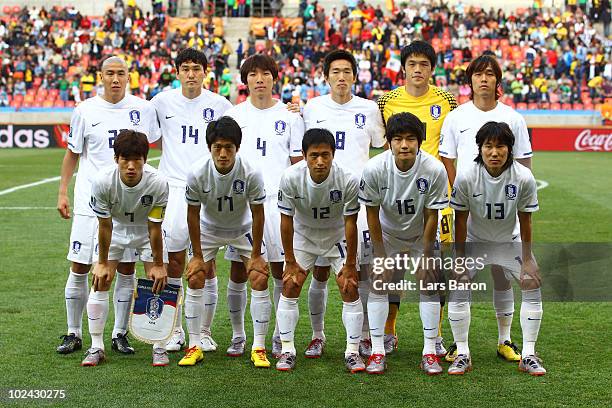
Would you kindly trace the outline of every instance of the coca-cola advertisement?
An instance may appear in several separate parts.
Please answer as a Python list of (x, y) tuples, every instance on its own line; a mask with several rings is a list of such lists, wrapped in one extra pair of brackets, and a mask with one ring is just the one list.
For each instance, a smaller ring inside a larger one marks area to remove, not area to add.
[(568, 151), (591, 152), (612, 152), (612, 128), (608, 127), (600, 128), (531, 128), (530, 131), (533, 151)]

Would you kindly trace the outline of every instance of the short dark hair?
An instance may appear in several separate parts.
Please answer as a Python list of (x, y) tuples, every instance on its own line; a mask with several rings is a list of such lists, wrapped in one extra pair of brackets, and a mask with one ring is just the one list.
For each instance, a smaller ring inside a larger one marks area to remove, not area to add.
[(278, 80), (278, 67), (276, 63), (273, 58), (267, 55), (263, 54), (254, 54), (246, 59), (242, 65), (240, 71), (241, 79), (244, 84), (247, 84), (247, 78), (249, 73), (254, 71), (258, 68), (264, 71), (270, 71), (272, 75), (274, 80)]
[(407, 112), (403, 112), (392, 115), (386, 122), (386, 128), (385, 137), (390, 144), (393, 137), (401, 134), (410, 133), (417, 137), (419, 148), (425, 139), (426, 131), (425, 124), (418, 119), (414, 114)]
[(132, 130), (122, 129), (115, 139), (113, 148), (115, 157), (117, 158), (121, 157), (125, 158), (142, 157), (146, 162), (149, 150), (149, 144), (146, 134)]
[[(466, 71), (466, 80), (471, 90), (470, 99), (473, 99), (473, 93), (472, 76), (476, 73), (482, 72), (490, 67), (493, 71), (495, 75), (496, 79), (496, 88), (501, 84), (502, 76), (502, 71), (495, 57), (488, 54), (483, 54), (477, 58), (472, 61), (469, 65)], [(496, 101), (500, 96), (497, 91), (495, 94)]]
[(408, 45), (402, 48), (401, 53), (401, 64), (404, 69), (406, 61), (410, 56), (415, 55), (422, 55), (426, 57), (430, 62), (432, 70), (435, 66), (436, 60), (436, 53), (433, 47), (429, 43), (419, 40), (417, 40), (412, 42)]
[(515, 139), (514, 135), (507, 123), (490, 121), (481, 126), (476, 135), (476, 142), (478, 146), (478, 156), (473, 160), (477, 163), (484, 164), (482, 156), (482, 146), (488, 141), (496, 141), (508, 147), (508, 158), (504, 168), (509, 167), (513, 160), (513, 156), (512, 152)]
[(348, 61), (351, 65), (354, 77), (358, 76), (357, 75), (357, 64), (355, 58), (352, 53), (346, 50), (333, 50), (326, 55), (324, 60), (324, 64), (323, 68), (325, 77), (328, 77), (330, 69), (332, 62), (339, 60), (344, 60)]
[(209, 148), (219, 139), (225, 139), (230, 141), (235, 145), (237, 149), (240, 147), (242, 138), (242, 132), (238, 123), (232, 118), (228, 116), (223, 116), (215, 121), (210, 122), (206, 130), (206, 142)]
[(197, 64), (202, 65), (204, 71), (206, 70), (208, 65), (206, 55), (202, 52), (193, 48), (187, 48), (180, 51), (174, 61), (176, 70), (179, 71), (180, 66), (184, 63), (190, 61)]
[(302, 150), (305, 156), (309, 148), (314, 145), (325, 144), (329, 145), (332, 150), (332, 154), (335, 154), (336, 145), (335, 144), (335, 138), (329, 130), (320, 128), (313, 128), (306, 131), (303, 137), (302, 142)]

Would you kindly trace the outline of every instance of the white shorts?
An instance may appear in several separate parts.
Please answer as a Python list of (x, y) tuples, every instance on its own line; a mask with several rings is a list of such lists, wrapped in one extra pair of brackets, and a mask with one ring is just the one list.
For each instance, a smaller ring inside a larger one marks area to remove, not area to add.
[[(372, 247), (369, 229), (367, 223), (367, 214), (364, 206), (363, 206), (358, 214), (357, 223), (358, 232), (357, 267), (359, 270), (359, 265), (368, 265), (372, 263), (373, 245)], [(315, 266), (331, 266), (325, 259), (321, 258), (315, 262)]]
[(330, 253), (331, 256), (323, 256), (295, 249), (294, 254), (297, 262), (304, 270), (309, 271), (315, 264), (315, 262), (322, 260), (328, 264), (334, 271), (337, 276), (341, 269), (344, 264), (345, 258), (338, 255), (338, 249), (334, 248)]
[(398, 254), (407, 254), (412, 257), (419, 257), (423, 255), (423, 245), (421, 236), (416, 238), (408, 239), (401, 238), (387, 233), (383, 230), (382, 233), (383, 243), (387, 257), (392, 257)]
[(167, 207), (162, 225), (162, 229), (165, 241), (164, 252), (179, 252), (188, 249), (190, 242), (187, 221), (187, 204), (185, 200), (185, 187), (181, 186), (170, 186)]
[[(522, 266), (522, 246), (519, 236), (518, 241), (507, 243), (468, 243), (466, 252), (466, 256), (473, 258), (480, 258), (483, 265), (498, 265), (502, 267), (507, 280), (519, 280)], [(471, 279), (480, 271), (473, 268), (470, 272)], [(525, 279), (531, 279), (530, 275), (525, 275)]]
[[(263, 240), (264, 241), (262, 247), (265, 247), (265, 254), (264, 259), (268, 262), (284, 262), (284, 254), (280, 230), (280, 225), (281, 215), (278, 209), (276, 196), (272, 198), (267, 199), (264, 204), (265, 220)], [(228, 246), (225, 255), (225, 260), (236, 261), (241, 261), (239, 254), (234, 249), (232, 246)]]
[[(151, 248), (149, 236), (148, 227), (144, 226), (131, 226), (129, 227), (115, 226), (112, 233), (111, 242), (108, 255), (108, 259), (112, 261), (119, 260), (124, 263), (127, 255), (132, 259), (128, 262), (134, 262), (139, 259), (144, 262), (153, 262), (153, 258)], [(96, 235), (95, 255), (98, 256), (98, 240)]]
[[(203, 254), (203, 258), (205, 262), (209, 261), (215, 258), (219, 249), (227, 244), (228, 248), (231, 245), (239, 261), (243, 261), (240, 257), (250, 258), (252, 250), (252, 238), (251, 231), (241, 232), (234, 236), (228, 237), (223, 237), (218, 233), (209, 229), (201, 228), (201, 245)], [(262, 247), (262, 255), (265, 255), (265, 248)]]
[[(90, 265), (97, 262), (97, 255), (98, 221), (98, 217), (78, 214), (74, 214), (71, 230), (69, 248), (67, 258), (69, 261), (86, 265)], [(120, 258), (121, 262), (136, 262), (137, 256), (133, 249), (126, 249)]]

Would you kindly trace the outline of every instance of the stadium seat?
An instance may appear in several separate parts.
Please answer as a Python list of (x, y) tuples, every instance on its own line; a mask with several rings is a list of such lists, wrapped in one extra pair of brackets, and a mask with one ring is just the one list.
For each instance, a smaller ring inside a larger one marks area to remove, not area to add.
[(516, 109), (519, 110), (526, 110), (527, 108), (527, 104), (523, 102), (521, 102), (516, 104)]
[(542, 102), (540, 105), (540, 109), (547, 110), (551, 109), (550, 108), (550, 103), (546, 102)]
[(65, 107), (70, 108), (74, 108), (75, 106), (75, 102), (73, 101), (69, 101), (65, 102)]
[(5, 5), (2, 10), (5, 15), (10, 15), (11, 13), (11, 7), (7, 5)]
[(532, 102), (528, 104), (527, 107), (530, 110), (537, 110), (539, 108), (537, 103), (533, 102)]
[(574, 103), (573, 106), (573, 110), (584, 110), (584, 105), (581, 103)]
[(594, 105), (591, 103), (584, 103), (584, 110), (594, 110)]
[(570, 103), (565, 103), (561, 104), (561, 109), (564, 110), (571, 110), (572, 108), (572, 104)]
[(553, 103), (552, 103), (550, 107), (551, 110), (560, 110), (561, 108), (561, 104), (557, 102)]
[(21, 11), (21, 7), (17, 5), (13, 6), (12, 10), (13, 14), (17, 14)]

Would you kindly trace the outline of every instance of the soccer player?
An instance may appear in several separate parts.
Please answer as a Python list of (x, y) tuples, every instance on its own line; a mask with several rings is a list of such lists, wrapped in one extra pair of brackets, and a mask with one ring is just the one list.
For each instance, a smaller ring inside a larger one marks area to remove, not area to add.
[[(442, 124), (449, 113), (458, 106), (454, 96), (450, 93), (430, 84), (436, 61), (436, 53), (431, 45), (423, 41), (414, 41), (401, 50), (401, 63), (405, 76), (405, 85), (383, 95), (378, 101), (379, 108), (385, 122), (394, 114), (402, 112), (410, 112), (419, 118), (426, 126), (426, 135), (420, 149), (440, 159), (438, 149)], [(390, 297), (389, 315), (385, 328), (385, 341), (387, 353), (392, 352), (397, 346), (397, 340), (395, 324), (400, 302), (398, 297), (394, 295)], [(452, 210), (448, 208), (440, 212), (441, 218), (439, 224), (439, 242), (452, 242)], [(440, 357), (444, 356), (446, 352), (440, 334), (436, 343), (436, 354)]]
[(187, 212), (188, 229), (193, 248), (193, 256), (187, 267), (188, 286), (185, 307), (185, 316), (189, 333), (189, 347), (184, 358), (179, 362), (179, 366), (192, 366), (203, 359), (200, 340), (201, 321), (202, 315), (201, 300), (203, 293), (205, 275), (204, 271), (211, 268), (210, 264), (215, 258), (219, 248), (225, 245), (231, 245), (245, 263), (252, 289), (251, 310), (254, 328), (254, 339), (251, 357), (255, 367), (270, 367), (265, 348), (265, 340), (271, 309), (267, 286), (268, 276), (268, 267), (262, 256), (262, 241), (264, 226), (264, 204), (266, 195), (262, 173), (236, 153), (241, 146), (242, 134), (240, 127), (231, 117), (225, 116), (210, 123), (206, 131), (206, 142), (212, 156), (198, 162), (192, 169), (187, 178), (186, 200), (189, 205)]
[[(522, 165), (531, 168), (532, 149), (525, 120), (517, 111), (497, 100), (499, 96), (498, 90), (501, 85), (502, 71), (495, 57), (490, 55), (482, 55), (471, 62), (466, 71), (466, 77), (472, 91), (471, 101), (463, 104), (449, 114), (443, 124), (441, 133), (440, 150), (441, 159), (448, 173), (450, 183), (453, 184), (457, 173), (470, 170), (474, 160), (479, 154), (475, 136), (479, 129), (490, 120), (508, 124), (515, 137), (513, 148), (513, 158)], [(517, 347), (511, 340), (510, 334), (514, 311), (514, 297), (511, 282), (507, 280), (500, 266), (491, 265), (494, 281), (493, 301), (498, 325), (498, 342), (497, 351), (498, 355), (508, 361), (515, 362), (520, 360), (520, 355)], [(456, 347), (451, 346), (446, 359), (451, 362), (456, 354)], [(520, 235), (517, 224), (514, 235)]]
[[(438, 219), (438, 211), (448, 206), (448, 179), (443, 165), (433, 156), (419, 149), (425, 135), (425, 125), (411, 113), (400, 113), (391, 116), (387, 122), (386, 137), (391, 149), (371, 159), (366, 165), (360, 185), (359, 199), (366, 205), (367, 216), (375, 257), (382, 258), (408, 253), (412, 258), (432, 257)], [(424, 337), (421, 367), (429, 376), (442, 373), (435, 347), (437, 338), (440, 312), (440, 298), (437, 292), (421, 290), (419, 305)], [(384, 324), (388, 310), (388, 301), (386, 291), (370, 293), (368, 304), (372, 343), (372, 353), (366, 368), (367, 373), (381, 374), (385, 371)], [(417, 276), (423, 283), (420, 288), (436, 281), (431, 270), (423, 267), (417, 271)]]
[[(335, 50), (326, 55), (324, 62), (324, 75), (331, 88), (330, 94), (313, 98), (305, 105), (303, 115), (306, 128), (325, 128), (335, 135), (336, 147), (334, 158), (335, 162), (359, 178), (369, 158), (369, 146), (381, 147), (385, 144), (383, 123), (376, 103), (352, 94), (352, 89), (357, 77), (357, 66), (354, 56), (347, 50)], [(321, 358), (325, 344), (324, 324), (327, 296), (327, 280), (329, 276), (329, 266), (323, 266), (320, 259), (315, 265), (308, 294), (310, 318), (313, 331), (312, 340), (305, 352), (307, 358)], [(368, 291), (367, 271), (371, 258), (370, 240), (365, 211), (361, 211), (358, 217), (358, 258), (360, 274), (359, 292), (364, 308), (364, 324), (360, 346), (360, 353), (364, 359), (371, 355), (371, 343), (369, 333), (367, 313)]]
[[(89, 205), (98, 218), (98, 261), (93, 270), (92, 290), (87, 303), (87, 311), (92, 344), (81, 364), (83, 366), (96, 366), (105, 360), (103, 333), (109, 310), (109, 290), (119, 262), (127, 248), (134, 248), (138, 250), (143, 261), (147, 275), (154, 280), (153, 291), (160, 294), (166, 283), (167, 275), (163, 262), (163, 246), (161, 226), (168, 197), (168, 184), (146, 161), (149, 149), (149, 143), (145, 134), (131, 130), (121, 130), (114, 143), (115, 160), (117, 165), (101, 172), (92, 183)], [(153, 351), (153, 366), (164, 366), (168, 364), (167, 354)]]
[[(187, 224), (187, 205), (184, 198), (187, 176), (193, 163), (203, 158), (210, 157), (210, 152), (206, 146), (205, 135), (208, 124), (224, 115), (232, 106), (226, 99), (203, 88), (203, 83), (207, 67), (207, 59), (203, 52), (190, 48), (179, 51), (175, 61), (177, 76), (181, 84), (180, 88), (160, 93), (153, 98), (152, 102), (156, 109), (161, 129), (162, 154), (159, 171), (168, 181), (170, 187), (168, 211), (164, 220), (163, 228), (168, 258), (168, 282), (182, 287), (182, 276), (185, 266), (186, 251), (189, 246), (189, 236)], [(218, 344), (212, 339), (211, 327), (216, 308), (218, 296), (215, 270), (213, 262), (207, 274), (202, 297), (204, 312), (202, 318), (201, 349), (206, 352), (216, 350)], [(182, 324), (182, 311), (179, 305), (179, 318), (173, 335), (166, 345), (157, 344), (156, 348), (166, 348), (170, 351), (179, 351), (186, 341)]]
[[(289, 111), (285, 105), (272, 97), (273, 86), (278, 77), (278, 68), (276, 63), (269, 55), (257, 54), (246, 59), (240, 70), (241, 80), (247, 85), (250, 96), (247, 100), (235, 106), (226, 113), (237, 121), (242, 129), (243, 141), (241, 148), (241, 156), (258, 168), (263, 175), (267, 194), (264, 236), (266, 259), (269, 263), (274, 281), (274, 302), (277, 308), (282, 286), (282, 280), (284, 256), (280, 233), (280, 214), (277, 209), (277, 200), (280, 178), (286, 168), (302, 159), (301, 144), (304, 131), (304, 123), (300, 115)], [(226, 258), (232, 261), (227, 297), (233, 331), (231, 343), (227, 350), (227, 355), (232, 357), (241, 356), (245, 349), (244, 315), (246, 307), (246, 275), (243, 265), (235, 251), (230, 247), (226, 253)], [(279, 356), (280, 344), (276, 326), (272, 352), (275, 358)], [(266, 292), (261, 294), (263, 302), (267, 295), (267, 285)]]
[(283, 279), (283, 288), (277, 310), (277, 317), (282, 344), (282, 351), (276, 367), (279, 371), (291, 371), (296, 365), (296, 351), (294, 343), (295, 329), (299, 318), (298, 299), (309, 270), (313, 267), (317, 258), (322, 257), (330, 264), (336, 273), (336, 278), (343, 301), (342, 319), (347, 333), (347, 346), (345, 352), (345, 363), (348, 370), (353, 373), (365, 370), (365, 366), (358, 352), (361, 330), (363, 322), (363, 311), (358, 291), (356, 263), (357, 245), (357, 217), (360, 207), (357, 200), (358, 182), (355, 176), (333, 162), (336, 140), (329, 130), (312, 128), (305, 133), (302, 144), (302, 152), (306, 160), (288, 168), (281, 178), (278, 196), (278, 207), (281, 213), (281, 233), (285, 257), (285, 269)]
[[(96, 215), (88, 205), (91, 194), (91, 183), (98, 172), (114, 163), (113, 144), (121, 129), (130, 129), (145, 133), (151, 140), (155, 139), (159, 130), (153, 106), (147, 101), (125, 93), (128, 77), (128, 67), (124, 60), (115, 55), (104, 60), (101, 65), (101, 78), (104, 88), (104, 96), (96, 96), (83, 102), (76, 107), (72, 116), (67, 148), (62, 165), (57, 207), (62, 218), (69, 219), (71, 215), (68, 193), (68, 188), (78, 162), (79, 167), (74, 190), (74, 215), (71, 232), (68, 256), (71, 266), (65, 289), (68, 330), (56, 352), (63, 354), (70, 353), (82, 348), (82, 318), (88, 297), (88, 274), (94, 259), (94, 243), (97, 227)], [(113, 295), (115, 323), (112, 335), (112, 345), (114, 350), (129, 354), (134, 352), (126, 337), (132, 295), (134, 288), (134, 266), (135, 256), (133, 250), (127, 250), (119, 266), (119, 273)]]
[[(456, 253), (458, 257), (469, 256), (473, 258), (477, 256), (483, 259), (484, 264), (496, 264), (503, 267), (507, 279), (515, 279), (519, 281), (522, 292), (520, 319), (523, 336), (523, 347), (518, 369), (538, 377), (547, 373), (541, 361), (534, 352), (542, 317), (541, 280), (537, 264), (531, 250), (532, 235), (531, 214), (539, 209), (535, 179), (530, 170), (513, 159), (513, 149), (515, 138), (509, 126), (501, 122), (488, 122), (475, 134), (478, 147), (478, 155), (470, 168), (457, 174), (449, 204), (455, 209)], [(470, 291), (460, 288), (450, 293), (448, 316), (455, 341), (458, 354), (448, 370), (449, 374), (461, 375), (470, 370), (472, 366), (468, 340), (470, 320)], [(518, 218), (520, 236), (513, 235)], [(456, 274), (458, 281), (466, 280), (467, 274)], [(466, 248), (466, 242), (472, 245)]]

